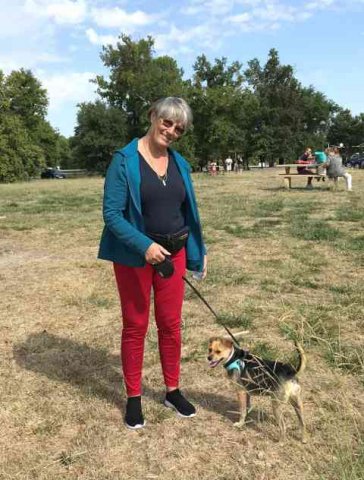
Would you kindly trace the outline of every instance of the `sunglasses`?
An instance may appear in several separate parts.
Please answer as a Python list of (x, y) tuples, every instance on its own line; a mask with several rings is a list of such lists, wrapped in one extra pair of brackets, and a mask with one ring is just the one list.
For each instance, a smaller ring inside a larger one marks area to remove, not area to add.
[(174, 131), (177, 136), (178, 134), (178, 137), (182, 136), (185, 132), (185, 130), (183, 127), (179, 126), (174, 122), (171, 120), (162, 118), (161, 121), (163, 126), (168, 129), (173, 127), (174, 125)]

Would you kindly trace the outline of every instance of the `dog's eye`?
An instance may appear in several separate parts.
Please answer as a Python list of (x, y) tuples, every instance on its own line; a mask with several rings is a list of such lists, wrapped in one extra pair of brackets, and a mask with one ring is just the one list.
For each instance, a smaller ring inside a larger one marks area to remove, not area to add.
[(220, 350), (216, 350), (216, 354), (220, 354), (222, 352)]
[(209, 347), (208, 352), (211, 353), (212, 351), (211, 347), (210, 349)]

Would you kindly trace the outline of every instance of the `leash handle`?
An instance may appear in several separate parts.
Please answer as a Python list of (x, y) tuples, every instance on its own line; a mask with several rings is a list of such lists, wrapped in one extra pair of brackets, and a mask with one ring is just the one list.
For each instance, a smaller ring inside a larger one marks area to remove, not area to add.
[(187, 283), (194, 292), (207, 307), (211, 312), (219, 323), (223, 326), (232, 339), (235, 345), (235, 346), (240, 347), (239, 343), (232, 333), (228, 328), (221, 320), (216, 313), (200, 293), (192, 283), (184, 276), (182, 276), (183, 280)]

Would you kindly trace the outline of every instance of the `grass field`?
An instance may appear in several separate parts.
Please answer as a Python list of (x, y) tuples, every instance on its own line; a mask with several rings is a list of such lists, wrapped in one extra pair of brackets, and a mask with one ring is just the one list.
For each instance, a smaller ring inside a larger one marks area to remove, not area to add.
[(302, 341), (309, 361), (301, 380), (310, 443), (300, 444), (298, 425), (292, 408), (286, 407), (287, 441), (280, 443), (269, 399), (255, 398), (247, 426), (240, 430), (232, 427), (237, 418), (237, 404), (231, 387), (221, 369), (209, 370), (205, 359), (208, 336), (225, 332), (197, 297), (186, 289), (183, 318), (182, 388), (197, 405), (198, 415), (192, 419), (180, 419), (162, 405), (163, 389), (154, 320), (148, 332), (144, 369), (144, 410), (148, 425), (142, 432), (127, 432), (122, 423), (124, 396), (119, 364), (120, 313), (111, 264), (96, 259), (101, 227), (102, 179), (54, 180), (0, 186), (0, 288), (1, 292), (0, 353), (0, 479), (63, 479), (126, 480), (163, 479), (335, 480), (358, 480), (364, 478), (364, 356), (363, 351), (364, 171), (353, 171), (353, 192), (347, 193), (342, 181), (338, 192), (329, 191), (326, 183), (315, 183), (314, 191), (306, 191), (300, 178), (292, 191), (282, 190), (276, 170), (266, 170), (213, 178), (201, 175), (194, 177), (209, 255), (209, 275), (198, 288), (234, 331), (249, 329), (241, 344), (255, 352), (283, 360), (291, 359), (294, 351), (293, 338)]

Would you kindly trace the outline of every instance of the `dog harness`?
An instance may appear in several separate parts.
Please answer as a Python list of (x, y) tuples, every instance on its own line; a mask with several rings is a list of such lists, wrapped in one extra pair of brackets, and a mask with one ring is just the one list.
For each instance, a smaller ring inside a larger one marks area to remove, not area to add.
[(241, 377), (246, 367), (246, 362), (245, 364), (244, 358), (246, 358), (249, 352), (246, 350), (240, 349), (236, 349), (235, 346), (232, 354), (226, 363), (225, 362), (224, 368), (228, 371), (238, 370), (239, 374)]
[(239, 359), (236, 360), (227, 366), (224, 367), (229, 371), (237, 369), (239, 371), (239, 375), (241, 376), (245, 368), (245, 363), (243, 360)]

